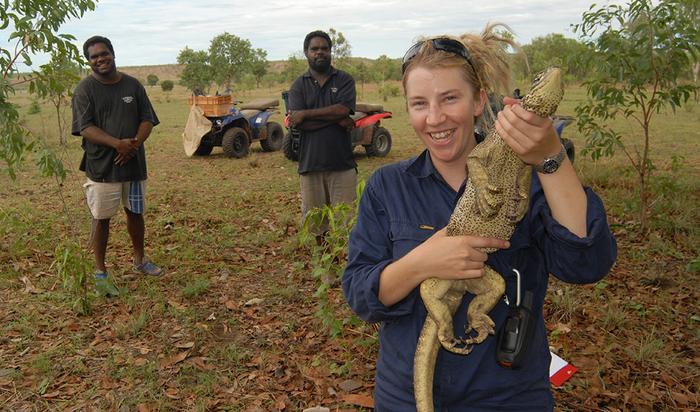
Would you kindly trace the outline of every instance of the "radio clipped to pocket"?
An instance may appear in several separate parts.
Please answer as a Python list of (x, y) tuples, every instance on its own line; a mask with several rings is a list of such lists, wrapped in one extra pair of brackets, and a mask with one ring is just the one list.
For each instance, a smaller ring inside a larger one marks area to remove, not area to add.
[(516, 300), (514, 305), (511, 304), (508, 315), (504, 323), (498, 332), (497, 339), (497, 351), (496, 356), (498, 364), (506, 368), (517, 369), (521, 367), (527, 355), (531, 342), (534, 329), (534, 317), (532, 313), (533, 295), (532, 291), (526, 291), (521, 302), (521, 277), (518, 270), (513, 269), (516, 275), (517, 281)]

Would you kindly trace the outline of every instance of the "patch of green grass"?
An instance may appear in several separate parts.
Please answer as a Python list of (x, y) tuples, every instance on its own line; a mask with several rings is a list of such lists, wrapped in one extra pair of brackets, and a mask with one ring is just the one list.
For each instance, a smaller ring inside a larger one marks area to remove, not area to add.
[(43, 352), (36, 356), (31, 362), (31, 366), (33, 370), (35, 370), (38, 375), (43, 376), (49, 375), (53, 375), (53, 367), (54, 363), (52, 359), (51, 353), (47, 352)]
[(204, 396), (210, 396), (213, 392), (212, 390), (217, 381), (217, 378), (215, 374), (211, 372), (202, 371), (189, 364), (185, 363), (181, 368), (176, 379), (180, 387), (187, 388), (199, 397)]
[(116, 327), (116, 336), (120, 339), (124, 339), (130, 337), (137, 337), (143, 331), (147, 324), (150, 319), (150, 315), (147, 309), (145, 309), (138, 314), (138, 316), (134, 317), (127, 323)]
[(549, 293), (550, 305), (550, 317), (564, 323), (569, 322), (581, 309), (581, 302), (577, 293), (573, 291), (571, 287), (567, 286), (563, 286), (553, 293)]
[(268, 286), (269, 295), (273, 297), (281, 298), (285, 301), (294, 301), (299, 298), (300, 293), (297, 286), (292, 285), (280, 286), (275, 283), (270, 283)]
[(656, 365), (670, 360), (671, 354), (666, 349), (666, 345), (663, 340), (659, 337), (654, 328), (647, 332), (641, 331), (631, 334), (632, 338), (624, 347), (624, 351), (634, 362), (652, 364)]
[(612, 304), (606, 304), (603, 309), (603, 315), (601, 319), (600, 318), (601, 327), (608, 332), (612, 332), (616, 330), (621, 330), (625, 328), (625, 326), (629, 324), (629, 320), (627, 315), (622, 307), (616, 304)]
[(210, 285), (210, 281), (205, 278), (198, 278), (189, 282), (183, 287), (181, 291), (181, 295), (186, 298), (191, 299), (200, 296), (204, 294), (208, 291)]
[(642, 318), (645, 318), (647, 314), (647, 310), (646, 306), (641, 303), (633, 301), (634, 300), (629, 300), (626, 304), (627, 308), (631, 309), (636, 315)]
[(252, 357), (251, 353), (243, 347), (242, 347), (235, 343), (230, 343), (223, 347), (222, 347), (217, 355), (217, 357), (225, 361), (229, 364), (235, 369), (239, 369), (243, 368), (245, 363), (249, 361)]
[(348, 376), (351, 372), (353, 368), (353, 359), (347, 359), (344, 363), (340, 364), (333, 362), (329, 365), (329, 369), (332, 374), (338, 377)]
[(40, 315), (33, 307), (28, 309), (30, 310), (19, 312), (21, 313), (17, 319), (9, 324), (9, 329), (18, 332), (23, 340), (30, 342), (39, 333), (40, 327), (39, 319)]

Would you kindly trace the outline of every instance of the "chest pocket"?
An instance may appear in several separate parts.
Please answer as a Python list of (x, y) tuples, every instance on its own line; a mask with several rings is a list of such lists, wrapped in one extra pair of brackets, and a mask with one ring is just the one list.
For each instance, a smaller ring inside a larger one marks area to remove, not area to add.
[(315, 87), (315, 92), (311, 93), (310, 96), (305, 96), (305, 100), (307, 104), (307, 108), (320, 108), (330, 106), (339, 103), (338, 94), (339, 90), (336, 85), (336, 76), (331, 76), (322, 87), (318, 83), (314, 83)]
[(395, 260), (400, 258), (433, 235), (436, 230), (426, 225), (414, 224), (399, 222), (391, 222), (391, 236), (393, 257)]

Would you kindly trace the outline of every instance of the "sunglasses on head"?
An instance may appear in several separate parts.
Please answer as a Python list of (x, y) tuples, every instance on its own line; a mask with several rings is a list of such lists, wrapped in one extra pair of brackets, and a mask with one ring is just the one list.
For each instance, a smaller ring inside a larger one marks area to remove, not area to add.
[(470, 58), (470, 54), (464, 45), (460, 41), (445, 37), (439, 37), (437, 38), (421, 41), (411, 46), (405, 54), (403, 58), (402, 66), (401, 70), (403, 75), (409, 63), (416, 55), (420, 50), (422, 46), (425, 42), (431, 42), (433, 49), (436, 50), (448, 52), (460, 56), (465, 59), (476, 73), (475, 69)]

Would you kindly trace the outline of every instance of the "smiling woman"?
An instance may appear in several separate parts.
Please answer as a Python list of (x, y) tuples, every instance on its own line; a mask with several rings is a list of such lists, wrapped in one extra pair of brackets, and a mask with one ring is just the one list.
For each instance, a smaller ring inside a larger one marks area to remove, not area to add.
[[(474, 119), (482, 114), (487, 94), (482, 90), (475, 90), (460, 76), (453, 76), (454, 69), (450, 68), (429, 69), (425, 67), (418, 67), (411, 72), (411, 79), (406, 88), (406, 97), (409, 117), (411, 125), (430, 153), (432, 161), (436, 168), (443, 171), (443, 176), (454, 190), (458, 190), (464, 179), (466, 158), (476, 144), (474, 137)], [(459, 169), (456, 173), (446, 173), (452, 165)]]
[[(537, 168), (537, 174), (527, 165), (540, 165), (560, 152), (561, 146), (550, 119), (525, 110), (516, 99), (507, 100), (485, 141), (477, 145), (474, 122), (490, 110), (486, 95), (507, 91), (508, 69), (504, 50), (512, 42), (497, 34), (491, 24), (479, 35), (443, 36), (421, 40), (408, 49), (403, 61), (403, 81), (410, 124), (425, 148), (419, 156), (380, 168), (368, 180), (359, 205), (357, 223), (350, 236), (347, 267), (343, 277), (343, 290), (350, 307), (364, 320), (382, 323), (376, 372), (375, 403), (376, 411), (489, 410), (549, 411), (553, 409), (548, 372), (550, 358), (542, 310), (549, 273), (571, 283), (593, 283), (607, 274), (616, 256), (616, 244), (608, 228), (602, 203), (592, 191), (583, 188), (570, 162), (560, 159), (553, 168)], [(513, 269), (525, 274), (525, 289), (531, 294), (533, 331), (529, 351), (521, 369), (508, 369), (496, 362), (497, 340), (491, 335), (504, 326), (509, 309), (500, 297), (503, 292), (514, 302), (517, 288)], [(557, 70), (544, 82), (561, 91)], [(557, 104), (562, 96), (543, 93)], [(466, 329), (466, 337), (451, 334)]]

